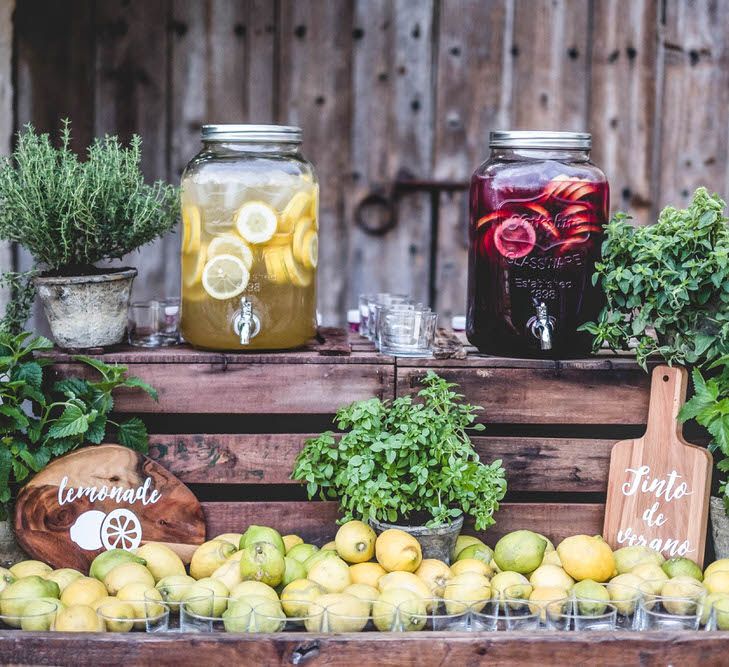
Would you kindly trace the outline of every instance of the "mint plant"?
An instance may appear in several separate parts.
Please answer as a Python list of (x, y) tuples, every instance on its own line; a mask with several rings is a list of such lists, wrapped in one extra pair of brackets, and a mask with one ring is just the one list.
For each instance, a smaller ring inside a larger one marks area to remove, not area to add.
[(297, 458), (292, 477), (305, 483), (310, 498), (339, 499), (344, 521), (354, 518), (405, 522), (425, 515), (429, 527), (446, 524), (463, 513), (473, 516), (477, 530), (483, 530), (494, 523), (493, 516), (506, 492), (506, 481), (500, 459), (488, 464), (481, 463), (468, 435), (467, 429), (483, 431), (483, 424), (475, 424), (476, 412), (482, 408), (462, 402), (463, 396), (452, 390), (455, 386), (431, 371), (423, 380), (424, 387), (418, 394), (419, 402), (408, 396), (385, 402), (375, 398), (356, 402), (337, 411), (335, 420), (337, 428), (347, 431), (339, 438), (331, 430), (307, 441)]
[(50, 340), (26, 333), (16, 335), (0, 332), (0, 504), (6, 509), (12, 498), (12, 487), (22, 482), (33, 472), (38, 472), (51, 460), (85, 444), (99, 444), (105, 440), (110, 428), (115, 430), (115, 442), (145, 453), (148, 448), (148, 434), (144, 424), (137, 416), (117, 423), (108, 417), (114, 405), (113, 392), (119, 387), (140, 388), (157, 401), (157, 392), (139, 378), (127, 375), (127, 367), (112, 365), (84, 356), (73, 357), (98, 371), (100, 378), (93, 380), (71, 377), (60, 380), (48, 387), (44, 371), (52, 361), (34, 353), (52, 348)]

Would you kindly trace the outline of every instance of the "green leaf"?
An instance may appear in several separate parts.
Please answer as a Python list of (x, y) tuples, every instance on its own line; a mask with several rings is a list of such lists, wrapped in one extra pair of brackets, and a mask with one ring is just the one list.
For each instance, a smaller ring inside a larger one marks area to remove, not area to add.
[(139, 451), (146, 452), (148, 448), (148, 435), (146, 427), (139, 417), (134, 417), (124, 422), (120, 423), (118, 427), (117, 436), (119, 443), (123, 445)]
[(11, 374), (11, 379), (14, 381), (22, 381), (27, 383), (33, 388), (38, 389), (41, 387), (43, 375), (41, 366), (35, 362), (26, 362), (15, 367)]
[(21, 430), (26, 428), (29, 424), (29, 420), (26, 414), (18, 408), (11, 405), (4, 404), (0, 404), (0, 415), (4, 416), (9, 419), (14, 429)]
[(69, 398), (73, 398), (85, 396), (89, 390), (89, 383), (85, 380), (75, 377), (70, 377), (57, 381), (53, 386), (53, 391), (64, 395)]
[(105, 436), (107, 423), (107, 419), (106, 415), (97, 415), (95, 419), (89, 423), (89, 427), (85, 434), (85, 440), (94, 444), (100, 444), (103, 440)]
[(152, 386), (136, 376), (128, 376), (120, 386), (136, 388), (141, 388), (156, 401), (158, 401), (158, 392)]
[(67, 404), (67, 405), (60, 417), (52, 424), (48, 431), (48, 435), (52, 438), (64, 438), (70, 436), (83, 434), (88, 430), (89, 422), (89, 418), (76, 404)]

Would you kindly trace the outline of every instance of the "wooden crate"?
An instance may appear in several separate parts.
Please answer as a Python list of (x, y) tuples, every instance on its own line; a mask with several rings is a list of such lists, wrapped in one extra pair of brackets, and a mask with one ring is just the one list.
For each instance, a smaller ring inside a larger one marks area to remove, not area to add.
[[(473, 440), (483, 460), (503, 459), (510, 491), (496, 518), (497, 524), (480, 536), (492, 545), (502, 534), (518, 528), (532, 528), (557, 541), (572, 533), (601, 533), (610, 448), (616, 440), (641, 432), (647, 417), (649, 378), (631, 359), (612, 357), (560, 362), (493, 358), (471, 354), (464, 360), (398, 360), (376, 353), (370, 343), (356, 336), (348, 342), (341, 331), (324, 330), (322, 340), (298, 352), (238, 354), (196, 351), (183, 347), (164, 350), (119, 349), (100, 356), (107, 362), (119, 362), (160, 390), (159, 404), (138, 392), (119, 393), (114, 410), (142, 415), (151, 430), (151, 456), (170, 469), (196, 492), (203, 504), (209, 535), (244, 530), (250, 523), (267, 524), (320, 544), (334, 537), (337, 503), (307, 500), (302, 487), (290, 479), (293, 460), (307, 437), (331, 426), (332, 412), (345, 403), (373, 396), (386, 398), (416, 392), (419, 380), (429, 368), (458, 383), (469, 401), (482, 405), (487, 430)], [(537, 664), (559, 650), (560, 661), (596, 659), (602, 664), (720, 663), (724, 633), (640, 634), (589, 635), (486, 635), (423, 633), (416, 636), (354, 635), (335, 636), (287, 635), (252, 637), (73, 637), (7, 633), (0, 641), (0, 662), (65, 662), (72, 651), (78, 665), (101, 660), (195, 664), (200, 662), (346, 664), (376, 660), (383, 664), (465, 664), (485, 659), (496, 664)], [(68, 354), (53, 352), (56, 376), (88, 371)]]

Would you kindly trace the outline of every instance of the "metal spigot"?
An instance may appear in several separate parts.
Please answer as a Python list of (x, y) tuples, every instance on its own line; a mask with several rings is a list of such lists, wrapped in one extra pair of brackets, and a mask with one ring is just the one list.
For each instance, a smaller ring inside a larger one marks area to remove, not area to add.
[(241, 297), (241, 307), (239, 312), (234, 319), (233, 326), (235, 333), (240, 336), (240, 344), (245, 346), (249, 344), (251, 339), (255, 337), (261, 330), (260, 319), (253, 312), (251, 302), (245, 297)]
[(556, 324), (556, 319), (548, 314), (547, 305), (543, 302), (535, 303), (536, 307), (536, 315), (531, 317), (527, 323), (527, 327), (535, 338), (539, 339), (541, 350), (547, 351), (552, 349), (553, 341), (553, 335)]

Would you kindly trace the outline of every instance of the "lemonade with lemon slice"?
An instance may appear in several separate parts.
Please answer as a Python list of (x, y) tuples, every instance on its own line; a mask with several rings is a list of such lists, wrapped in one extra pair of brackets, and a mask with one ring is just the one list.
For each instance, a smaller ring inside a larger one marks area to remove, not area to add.
[[(297, 347), (307, 342), (315, 334), (316, 294), (316, 270), (318, 259), (318, 184), (311, 165), (298, 152), (294, 129), (275, 126), (204, 126), (203, 131), (203, 150), (189, 164), (182, 178), (182, 225), (181, 242), (182, 264), (182, 335), (193, 346), (212, 349), (281, 349)], [(242, 345), (238, 329), (243, 300), (249, 302), (259, 325), (256, 334)]]

